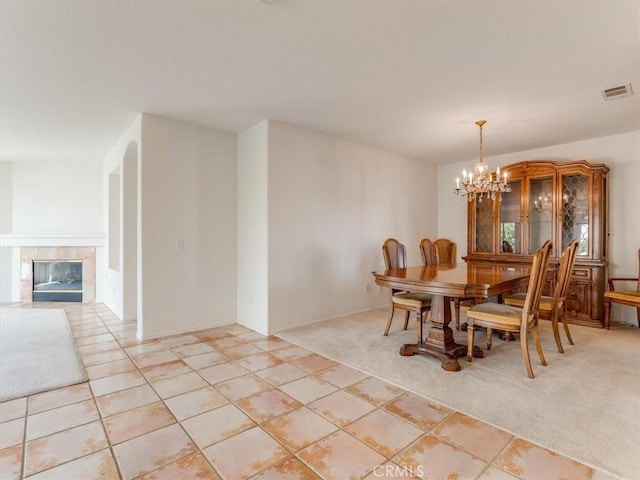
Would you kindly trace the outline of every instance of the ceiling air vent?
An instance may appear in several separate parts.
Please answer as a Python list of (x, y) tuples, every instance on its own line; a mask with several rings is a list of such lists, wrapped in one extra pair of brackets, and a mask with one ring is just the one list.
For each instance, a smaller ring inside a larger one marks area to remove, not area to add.
[(622, 98), (632, 95), (631, 83), (623, 85), (612, 87), (601, 91), (603, 97), (605, 101), (613, 99)]

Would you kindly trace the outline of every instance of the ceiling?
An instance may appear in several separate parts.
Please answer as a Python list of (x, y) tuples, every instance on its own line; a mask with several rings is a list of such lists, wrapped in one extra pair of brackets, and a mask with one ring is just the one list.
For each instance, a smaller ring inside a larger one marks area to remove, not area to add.
[[(236, 133), (267, 118), (299, 125), (437, 165), (468, 160), (478, 155), (478, 131), (473, 122), (484, 117), (484, 155), (489, 156), (640, 130), (640, 2), (636, 1), (400, 1), (314, 1), (292, 0), (202, 1), (0, 1), (0, 159), (10, 161), (33, 160), (101, 160), (141, 111)], [(636, 94), (605, 102), (600, 90), (629, 82)]]

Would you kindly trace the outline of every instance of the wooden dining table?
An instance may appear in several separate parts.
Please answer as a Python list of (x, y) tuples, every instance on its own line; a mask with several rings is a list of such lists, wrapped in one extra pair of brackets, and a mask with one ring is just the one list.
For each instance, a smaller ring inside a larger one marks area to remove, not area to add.
[[(513, 290), (526, 287), (529, 280), (529, 269), (525, 267), (512, 267), (484, 266), (464, 264), (441, 264), (436, 265), (418, 266), (385, 270), (384, 272), (372, 272), (377, 285), (397, 290), (426, 293), (432, 295), (430, 317), (431, 325), (428, 330), (426, 340), (422, 340), (422, 324), (420, 324), (419, 342), (414, 344), (404, 344), (400, 350), (400, 355), (407, 356), (418, 354), (429, 355), (439, 359), (445, 371), (458, 371), (462, 369), (457, 358), (466, 355), (468, 346), (454, 342), (453, 332), (449, 325), (451, 318), (451, 300), (457, 298), (474, 298), (478, 301), (486, 301), (489, 297), (498, 296)], [(473, 348), (473, 357), (481, 358), (485, 355), (478, 346)]]

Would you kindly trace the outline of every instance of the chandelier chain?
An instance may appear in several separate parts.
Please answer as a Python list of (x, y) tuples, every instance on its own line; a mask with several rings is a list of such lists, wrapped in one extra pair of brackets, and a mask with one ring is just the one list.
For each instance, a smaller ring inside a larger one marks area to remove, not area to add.
[(483, 162), (483, 126), (485, 122), (486, 121), (479, 121), (475, 123), (479, 125), (479, 156), (480, 162)]

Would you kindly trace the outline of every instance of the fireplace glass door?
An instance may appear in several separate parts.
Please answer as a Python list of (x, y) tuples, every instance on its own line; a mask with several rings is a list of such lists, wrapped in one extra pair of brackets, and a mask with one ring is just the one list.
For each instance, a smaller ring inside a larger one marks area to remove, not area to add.
[(33, 260), (33, 301), (45, 301), (78, 302), (82, 301), (82, 260)]

